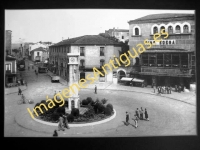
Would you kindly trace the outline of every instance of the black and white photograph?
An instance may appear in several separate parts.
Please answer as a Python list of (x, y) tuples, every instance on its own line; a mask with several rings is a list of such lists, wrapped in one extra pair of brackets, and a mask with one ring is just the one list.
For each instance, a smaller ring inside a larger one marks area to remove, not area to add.
[(197, 109), (196, 86), (196, 25), (195, 10), (153, 9), (5, 9), (4, 50), (4, 137), (50, 137), (54, 138), (89, 137), (149, 137), (180, 136), (197, 136)]

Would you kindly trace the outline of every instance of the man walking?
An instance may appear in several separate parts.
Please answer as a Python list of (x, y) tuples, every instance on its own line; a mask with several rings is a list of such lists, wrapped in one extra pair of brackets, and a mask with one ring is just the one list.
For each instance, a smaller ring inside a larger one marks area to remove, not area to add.
[(18, 95), (21, 95), (22, 91), (19, 86), (18, 88)]
[(138, 118), (137, 114), (133, 115), (136, 117), (132, 119), (135, 121), (135, 128), (139, 127), (138, 126), (138, 122), (139, 118)]
[(136, 115), (139, 119), (139, 112), (138, 107), (136, 111)]
[(130, 113), (126, 112), (126, 120), (127, 126), (129, 123), (129, 114)]
[(97, 86), (95, 84), (95, 94), (97, 94)]
[(140, 113), (140, 119), (143, 120), (143, 110), (141, 106)]

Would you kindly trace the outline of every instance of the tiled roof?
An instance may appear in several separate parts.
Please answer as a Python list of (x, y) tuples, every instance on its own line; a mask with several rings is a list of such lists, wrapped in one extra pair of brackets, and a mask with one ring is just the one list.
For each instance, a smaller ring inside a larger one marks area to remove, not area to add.
[(47, 51), (42, 47), (40, 47), (38, 48), (34, 49), (30, 52), (37, 51)]
[(153, 14), (142, 17), (134, 20), (130, 20), (129, 23), (133, 21), (137, 21), (150, 20), (163, 19), (172, 18), (187, 17), (194, 17), (194, 14), (183, 14), (169, 13), (165, 13), (161, 14)]
[(53, 46), (69, 45), (106, 45), (104, 44), (109, 45), (115, 45), (122, 44), (118, 42), (104, 37), (100, 35), (84, 35), (86, 36), (82, 36), (70, 39), (64, 40), (56, 44), (50, 46), (50, 47)]

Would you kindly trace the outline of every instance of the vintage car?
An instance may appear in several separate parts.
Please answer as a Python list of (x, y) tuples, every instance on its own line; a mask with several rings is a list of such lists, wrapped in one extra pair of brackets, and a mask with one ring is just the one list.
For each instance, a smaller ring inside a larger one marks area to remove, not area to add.
[(51, 76), (51, 82), (59, 82), (60, 81), (60, 77), (55, 75), (56, 76)]

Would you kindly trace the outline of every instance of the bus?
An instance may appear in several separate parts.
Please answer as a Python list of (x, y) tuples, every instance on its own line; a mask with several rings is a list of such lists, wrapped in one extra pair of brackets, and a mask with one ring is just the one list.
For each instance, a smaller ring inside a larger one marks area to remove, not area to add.
[(20, 60), (19, 62), (18, 60), (17, 67), (20, 72), (21, 71), (25, 71), (25, 61), (24, 60)]
[(47, 67), (39, 67), (38, 69), (38, 73), (47, 73)]

